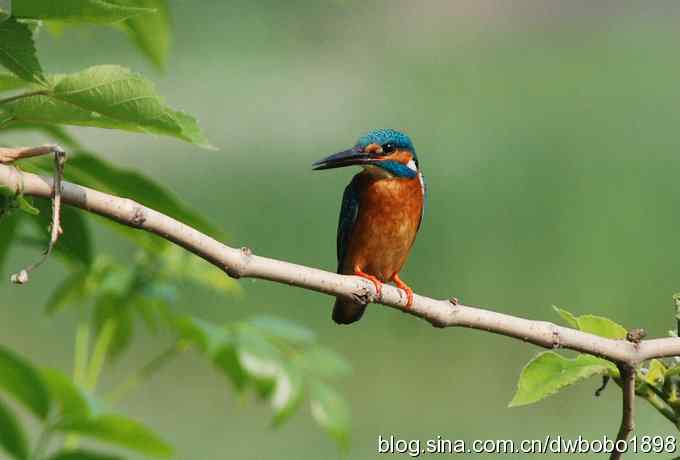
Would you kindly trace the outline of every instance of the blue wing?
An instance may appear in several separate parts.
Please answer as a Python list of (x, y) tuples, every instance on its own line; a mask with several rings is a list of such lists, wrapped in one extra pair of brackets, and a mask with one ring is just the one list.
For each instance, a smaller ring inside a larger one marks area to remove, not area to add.
[(348, 244), (350, 235), (358, 216), (359, 206), (359, 192), (357, 175), (352, 180), (343, 193), (343, 197), (338, 226), (337, 235), (337, 253), (338, 265), (337, 272), (340, 273)]

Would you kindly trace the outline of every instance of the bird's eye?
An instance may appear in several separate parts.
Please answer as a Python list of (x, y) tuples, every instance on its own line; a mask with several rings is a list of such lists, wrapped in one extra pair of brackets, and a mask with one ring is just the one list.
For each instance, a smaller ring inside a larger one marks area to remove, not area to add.
[(384, 144), (382, 146), (383, 153), (390, 153), (394, 151), (395, 150), (395, 146), (392, 142)]

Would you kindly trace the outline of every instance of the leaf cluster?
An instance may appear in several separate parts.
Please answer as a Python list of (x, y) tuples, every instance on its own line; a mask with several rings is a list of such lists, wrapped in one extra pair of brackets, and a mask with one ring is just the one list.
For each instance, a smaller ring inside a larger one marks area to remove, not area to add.
[[(192, 351), (205, 358), (240, 393), (251, 392), (272, 408), (272, 426), (279, 426), (308, 401), (311, 416), (344, 449), (348, 444), (349, 412), (346, 402), (329, 382), (348, 373), (350, 367), (339, 355), (320, 344), (311, 330), (276, 317), (256, 317), (221, 326), (185, 313), (182, 292), (190, 285), (211, 289), (229, 298), (242, 294), (236, 283), (215, 267), (163, 239), (63, 206), (60, 221), (64, 231), (53, 252), (63, 263), (66, 274), (47, 300), (46, 314), (72, 311), (80, 319), (75, 336), (74, 376), (35, 366), (9, 349), (0, 348), (0, 394), (21, 404), (35, 416), (43, 431), (31, 448), (26, 432), (10, 405), (0, 400), (0, 450), (17, 459), (110, 460), (120, 458), (80, 448), (80, 437), (162, 458), (172, 453), (171, 446), (145, 426), (116, 412), (114, 404), (147, 380), (179, 354)], [(138, 171), (117, 166), (84, 146), (67, 131), (70, 125), (174, 137), (198, 147), (212, 148), (194, 117), (168, 105), (149, 79), (119, 64), (93, 65), (72, 73), (47, 72), (40, 61), (35, 38), (46, 31), (57, 36), (76, 26), (90, 25), (123, 31), (159, 71), (166, 67), (170, 42), (170, 10), (166, 0), (15, 0), (11, 14), (0, 17), (0, 66), (7, 70), (0, 72), (0, 135), (8, 133), (37, 133), (62, 146), (68, 153), (64, 179), (116, 195), (131, 198), (217, 238), (226, 237), (210, 221), (162, 185)], [(10, 248), (19, 244), (42, 249), (46, 246), (51, 218), (50, 200), (31, 199), (16, 191), (0, 190), (0, 270), (6, 261)], [(172, 344), (141, 368), (133, 371), (109, 395), (98, 394), (98, 380), (109, 364), (131, 349), (140, 330), (161, 340), (173, 337)], [(101, 254), (95, 247), (93, 226), (107, 226), (134, 246), (134, 257), (122, 260), (115, 255)], [(22, 161), (19, 167), (30, 172), (52, 174), (52, 164), (46, 157)]]
[[(620, 371), (614, 363), (588, 354), (578, 354), (572, 358), (566, 357), (554, 351), (545, 351), (537, 355), (525, 366), (520, 375), (516, 392), (509, 405), (520, 406), (535, 403), (583, 380), (595, 376), (603, 377), (605, 384), (611, 378), (621, 387)], [(663, 360), (653, 359), (636, 370), (636, 395), (646, 400), (666, 418), (680, 429), (680, 364), (676, 359)], [(577, 316), (562, 308), (553, 307), (555, 311), (568, 326), (589, 333), (616, 340), (626, 340), (628, 332), (623, 326), (608, 318), (589, 314)]]
[[(121, 447), (153, 457), (166, 458), (173, 453), (172, 447), (149, 428), (135, 420), (110, 412), (104, 403), (97, 400), (81, 386), (74, 383), (69, 377), (57, 370), (48, 368), (36, 368), (26, 360), (5, 347), (0, 347), (0, 392), (26, 409), (42, 427), (44, 439), (77, 435), (103, 443)], [(103, 456), (95, 451), (71, 449), (64, 447), (48, 454), (38, 451), (31, 452), (26, 432), (10, 405), (0, 400), (0, 447), (16, 460), (27, 460), (38, 455), (49, 455), (49, 460), (64, 459), (95, 460), (105, 458), (121, 458)], [(45, 448), (39, 444), (36, 449)]]

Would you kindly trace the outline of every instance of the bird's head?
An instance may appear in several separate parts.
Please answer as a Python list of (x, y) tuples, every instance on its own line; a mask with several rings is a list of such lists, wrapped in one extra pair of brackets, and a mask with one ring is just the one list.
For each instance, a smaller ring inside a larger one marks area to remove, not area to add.
[(419, 172), (419, 164), (413, 144), (407, 135), (398, 131), (390, 129), (377, 129), (359, 138), (354, 147), (329, 156), (312, 164), (315, 170), (329, 169), (354, 165), (362, 166), (370, 172), (381, 175), (404, 178), (415, 178)]

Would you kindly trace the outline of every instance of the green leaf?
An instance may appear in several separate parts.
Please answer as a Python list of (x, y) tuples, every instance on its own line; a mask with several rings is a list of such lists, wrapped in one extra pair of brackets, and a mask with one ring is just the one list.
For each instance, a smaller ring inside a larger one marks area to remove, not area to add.
[(20, 22), (24, 24), (28, 27), (32, 34), (34, 40), (38, 38), (41, 28), (42, 30), (43, 22), (42, 20), (28, 19), (20, 19), (19, 23)]
[(130, 36), (139, 48), (158, 68), (163, 69), (166, 63), (170, 44), (170, 11), (166, 0), (114, 0), (116, 3), (125, 5), (132, 3), (136, 5), (154, 9), (155, 13), (142, 16), (133, 17), (125, 21), (124, 26)]
[(157, 457), (168, 457), (172, 455), (173, 451), (172, 447), (156, 435), (153, 431), (136, 421), (117, 415), (104, 415), (96, 417), (63, 421), (57, 425), (57, 429), (77, 434), (130, 449), (146, 455)]
[(123, 6), (107, 0), (62, 0), (56, 1), (34, 0), (15, 0), (12, 13), (15, 17), (36, 19), (53, 20), (68, 22), (82, 22), (104, 24), (118, 22), (137, 15), (150, 13), (154, 10), (129, 6)]
[(153, 83), (127, 69), (113, 65), (103, 65), (89, 68), (77, 73), (63, 76), (57, 80), (51, 95), (61, 100), (111, 118), (130, 122), (142, 126), (155, 127), (159, 129), (166, 128), (169, 121), (165, 116), (165, 108), (156, 93)]
[(65, 450), (55, 454), (48, 460), (122, 460), (121, 457), (104, 454), (83, 450)]
[(25, 460), (29, 458), (29, 449), (25, 435), (17, 419), (7, 406), (0, 400), (0, 450), (3, 449), (14, 458), (18, 460)]
[(557, 312), (570, 327), (578, 329), (578, 319), (570, 312), (566, 310), (553, 305), (553, 309)]
[(78, 107), (67, 102), (56, 99), (46, 95), (35, 95), (33, 96), (25, 97), (3, 104), (4, 118), (22, 122), (42, 124), (55, 123), (115, 129), (119, 129), (136, 132), (142, 132), (141, 128), (133, 124), (110, 118), (93, 111)]
[(578, 318), (578, 322), (580, 330), (601, 336), (613, 339), (625, 339), (627, 334), (627, 330), (619, 324), (607, 318), (593, 315), (583, 315)]
[(203, 286), (229, 294), (241, 293), (239, 284), (233, 279), (225, 275), (223, 271), (208, 262), (178, 246), (173, 245), (169, 245), (157, 252), (157, 255), (162, 269), (159, 273), (162, 277), (176, 281), (189, 281), (198, 285)]
[(36, 216), (40, 214), (40, 211), (33, 204), (33, 198), (22, 195), (17, 195), (16, 198), (17, 204), (18, 202), (19, 209), (30, 215)]
[(185, 140), (205, 149), (212, 150), (218, 150), (215, 146), (211, 145), (209, 141), (206, 137), (195, 118), (185, 112), (169, 109), (169, 115), (178, 123), (182, 130), (180, 138)]
[(138, 265), (122, 266), (112, 262), (106, 271), (101, 273), (98, 277), (100, 281), (94, 292), (94, 313), (92, 319), (94, 329), (99, 334), (103, 327), (109, 323), (113, 333), (108, 346), (107, 356), (115, 360), (131, 343), (133, 332), (133, 321), (131, 309), (138, 299), (138, 291), (143, 280), (138, 269)]
[(644, 379), (649, 384), (659, 387), (663, 386), (664, 381), (667, 370), (665, 365), (661, 361), (657, 359), (652, 359), (649, 364), (649, 367)]
[[(283, 356), (279, 349), (259, 330), (246, 323), (238, 325), (237, 330), (237, 344), (240, 358), (244, 367), (251, 372), (253, 376), (270, 377), (275, 377), (279, 364), (283, 361)], [(248, 355), (257, 358), (257, 362), (253, 361), (252, 366), (244, 363), (244, 355)]]
[(172, 136), (205, 148), (212, 148), (198, 127), (196, 120), (190, 116), (167, 107), (155, 90), (153, 83), (123, 67), (112, 65), (103, 65), (89, 68), (75, 74), (50, 76), (52, 90), (47, 94), (21, 98), (2, 105), (15, 120), (37, 123), (55, 123), (115, 129)]
[(311, 411), (313, 417), (319, 424), (339, 445), (342, 449), (346, 449), (349, 445), (350, 417), (350, 411), (348, 405), (340, 395), (332, 388), (320, 382), (315, 382), (311, 389)]
[(174, 324), (183, 339), (188, 340), (198, 346), (201, 351), (212, 357), (219, 352), (221, 348), (231, 340), (231, 334), (225, 327), (197, 318), (189, 316), (184, 316), (176, 319)]
[(81, 72), (65, 76), (56, 83), (52, 95), (56, 98), (82, 108), (110, 118), (132, 124), (142, 131), (174, 136), (199, 145), (206, 144), (205, 138), (198, 138), (193, 130), (192, 119), (188, 120), (177, 116), (175, 112), (165, 106), (161, 98), (157, 95), (153, 83), (125, 68), (113, 65), (103, 65), (89, 68)]
[(349, 375), (351, 372), (351, 366), (343, 357), (333, 350), (320, 346), (316, 346), (303, 351), (295, 358), (299, 366), (307, 373), (323, 378), (331, 378)]
[(45, 308), (46, 313), (51, 314), (56, 312), (68, 305), (86, 301), (87, 292), (85, 283), (88, 276), (88, 271), (84, 269), (72, 272), (55, 288), (49, 298)]
[(19, 89), (24, 87), (28, 85), (26, 81), (21, 79), (10, 73), (0, 72), (0, 92), (5, 91), (9, 91)]
[(267, 315), (265, 315), (249, 319), (248, 323), (257, 328), (265, 334), (275, 338), (279, 338), (292, 343), (306, 345), (313, 344), (316, 340), (316, 336), (311, 330), (285, 319)]
[[(124, 295), (123, 290), (126, 278), (121, 279), (121, 275), (113, 272), (120, 272), (121, 268), (107, 256), (98, 256), (91, 267), (83, 267), (70, 274), (54, 291), (46, 306), (46, 313), (53, 313), (69, 305), (87, 302), (100, 296), (116, 294)], [(128, 279), (134, 275), (128, 274)]]
[(60, 418), (70, 419), (75, 418), (85, 418), (90, 416), (91, 410), (87, 397), (83, 391), (77, 386), (66, 376), (58, 370), (45, 368), (41, 370), (41, 374), (49, 390), (52, 400), (59, 405)]
[(275, 389), (276, 380), (281, 371), (284, 359), (281, 351), (277, 348), (257, 329), (247, 324), (242, 324), (238, 329), (237, 338), (237, 355), (241, 366), (250, 380), (254, 384), (256, 392), (263, 398), (270, 397)]
[(225, 375), (231, 382), (236, 390), (240, 391), (244, 389), (249, 381), (248, 376), (240, 363), (235, 347), (231, 345), (227, 345), (218, 350), (214, 355), (213, 362), (216, 367), (225, 374)]
[(136, 280), (137, 269), (133, 266), (123, 266), (111, 261), (107, 268), (100, 274), (100, 283), (97, 294), (100, 298), (109, 297), (121, 300), (128, 296), (130, 292), (133, 288)]
[(100, 331), (104, 325), (109, 320), (113, 321), (114, 331), (108, 349), (108, 357), (113, 360), (117, 358), (131, 345), (134, 329), (134, 324), (133, 319), (130, 313), (130, 306), (127, 302), (126, 296), (103, 296), (95, 305), (93, 321), (95, 330)]
[(286, 364), (279, 369), (276, 379), (274, 391), (271, 397), (271, 405), (274, 412), (273, 426), (279, 426), (287, 420), (295, 411), (299, 406), (303, 398), (303, 378), (301, 370), (294, 365), (290, 364)]
[(177, 286), (160, 280), (154, 277), (144, 283), (132, 304), (132, 308), (146, 324), (148, 330), (152, 333), (158, 332), (159, 324), (161, 321), (165, 324), (171, 323), (174, 316), (170, 308), (177, 303), (178, 293)]
[(1, 106), (0, 107), (0, 129), (1, 129), (9, 122), (14, 118), (14, 115), (6, 109)]
[[(67, 206), (62, 206), (61, 211), (61, 225), (63, 232), (56, 244), (54, 248), (55, 252), (65, 257), (67, 261), (73, 263), (77, 266), (81, 266), (88, 267), (92, 265), (94, 258), (94, 253), (90, 230), (85, 219), (83, 212), (74, 208)], [(39, 210), (39, 214), (35, 219), (31, 219), (35, 226), (47, 236), (51, 222), (52, 208), (51, 201), (46, 199), (38, 199), (34, 202)]]
[(46, 85), (46, 81), (40, 64), (37, 58), (32, 33), (27, 25), (10, 18), (10, 19), (0, 23), (0, 64), (25, 81), (37, 83), (41, 85)]
[[(208, 222), (190, 207), (181, 202), (173, 192), (151, 179), (133, 170), (120, 168), (88, 152), (77, 151), (68, 160), (67, 177), (83, 185), (90, 186), (102, 191), (125, 197), (133, 198), (140, 203), (179, 220), (184, 223), (216, 237), (222, 237), (222, 232)], [(221, 277), (225, 278), (223, 272)]]
[(589, 314), (578, 316), (578, 317), (566, 310), (553, 306), (554, 310), (566, 321), (569, 326), (573, 327), (585, 332), (613, 339), (624, 339), (627, 335), (627, 331), (624, 327), (610, 319), (603, 317)]
[(29, 409), (40, 418), (44, 419), (47, 415), (49, 408), (49, 393), (38, 372), (27, 362), (22, 358), (5, 347), (0, 346), (0, 388), (6, 391)]
[(614, 364), (595, 356), (582, 354), (573, 359), (566, 358), (552, 351), (548, 351), (539, 354), (530, 361), (521, 372), (516, 393), (508, 406), (512, 407), (534, 403), (551, 395), (567, 386), (594, 375), (607, 375), (616, 376), (618, 372)]

